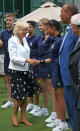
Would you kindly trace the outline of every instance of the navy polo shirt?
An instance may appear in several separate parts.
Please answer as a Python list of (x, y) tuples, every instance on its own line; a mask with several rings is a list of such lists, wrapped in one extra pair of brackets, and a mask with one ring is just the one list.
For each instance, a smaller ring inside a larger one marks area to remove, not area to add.
[(4, 63), (4, 73), (7, 74), (8, 74), (8, 67), (10, 59), (9, 59), (8, 46), (8, 41), (13, 35), (13, 30), (9, 31), (7, 29), (1, 33), (1, 38), (3, 42), (4, 54), (5, 54)]
[(38, 37), (34, 34), (31, 38), (29, 34), (26, 38), (26, 39), (30, 48), (30, 58), (38, 58), (39, 57), (38, 52)]
[(53, 36), (50, 36), (47, 38), (46, 39), (44, 35), (41, 35), (38, 40), (38, 47), (39, 55), (41, 59), (49, 58), (50, 56), (50, 47), (51, 45), (54, 41), (55, 40)]
[[(3, 55), (4, 53), (4, 47), (0, 47), (0, 55)], [(1, 37), (2, 29), (0, 32), (0, 40), (2, 40)]]
[(7, 29), (1, 33), (1, 38), (3, 42), (4, 51), (5, 55), (9, 55), (8, 50), (8, 40), (11, 38), (13, 34), (13, 30), (9, 31)]
[(58, 62), (59, 52), (59, 50), (62, 43), (63, 37), (61, 35), (57, 35), (59, 36), (55, 37), (55, 39), (52, 45), (51, 46), (50, 51), (51, 55), (51, 59), (53, 62), (57, 59)]

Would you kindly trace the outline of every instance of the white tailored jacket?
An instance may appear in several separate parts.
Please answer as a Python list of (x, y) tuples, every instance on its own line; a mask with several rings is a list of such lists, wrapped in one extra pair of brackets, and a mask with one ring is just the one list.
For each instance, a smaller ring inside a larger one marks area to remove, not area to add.
[(15, 35), (9, 39), (8, 44), (8, 48), (10, 60), (9, 67), (8, 68), (13, 70), (22, 71), (28, 71), (29, 69), (29, 64), (24, 62), (27, 60), (26, 59), (30, 58), (30, 49), (27, 42), (25, 38), (23, 38), (23, 45), (21, 44), (18, 38), (19, 37), (16, 37)]

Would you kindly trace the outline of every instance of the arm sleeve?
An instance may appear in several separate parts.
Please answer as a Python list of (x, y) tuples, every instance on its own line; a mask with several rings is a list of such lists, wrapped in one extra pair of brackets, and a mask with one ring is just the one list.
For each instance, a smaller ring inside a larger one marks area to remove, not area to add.
[(16, 51), (17, 52), (16, 42), (15, 44), (12, 40), (9, 40), (8, 43), (8, 48), (10, 60), (11, 61), (14, 63), (24, 66), (25, 64), (26, 59), (24, 58), (22, 58), (18, 56), (17, 55)]

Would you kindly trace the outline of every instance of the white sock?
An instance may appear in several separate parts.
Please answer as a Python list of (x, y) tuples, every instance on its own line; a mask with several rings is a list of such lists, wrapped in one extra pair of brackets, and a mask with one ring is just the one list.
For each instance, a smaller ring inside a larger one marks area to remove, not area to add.
[(57, 119), (59, 118), (55, 119), (59, 122), (61, 122), (61, 119)]
[(47, 111), (48, 111), (46, 107), (45, 109), (43, 106), (42, 110)]
[(39, 105), (35, 105), (35, 107), (39, 107)]
[(63, 122), (60, 123), (64, 124), (67, 123), (65, 122), (67, 121)]
[(31, 105), (35, 105), (33, 103), (29, 103)]
[(50, 113), (54, 115), (57, 116), (57, 113), (55, 112)]

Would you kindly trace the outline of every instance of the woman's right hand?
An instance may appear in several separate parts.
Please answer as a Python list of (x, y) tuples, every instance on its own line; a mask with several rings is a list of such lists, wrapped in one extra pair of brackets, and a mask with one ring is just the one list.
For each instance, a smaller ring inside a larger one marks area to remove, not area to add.
[(31, 59), (26, 59), (26, 61), (25, 62), (33, 65), (33, 60)]
[(25, 62), (30, 64), (34, 66), (35, 66), (35, 65), (40, 63), (40, 60), (32, 59), (26, 59), (26, 61)]
[(34, 59), (32, 59), (35, 66), (36, 65), (40, 63), (40, 60)]

